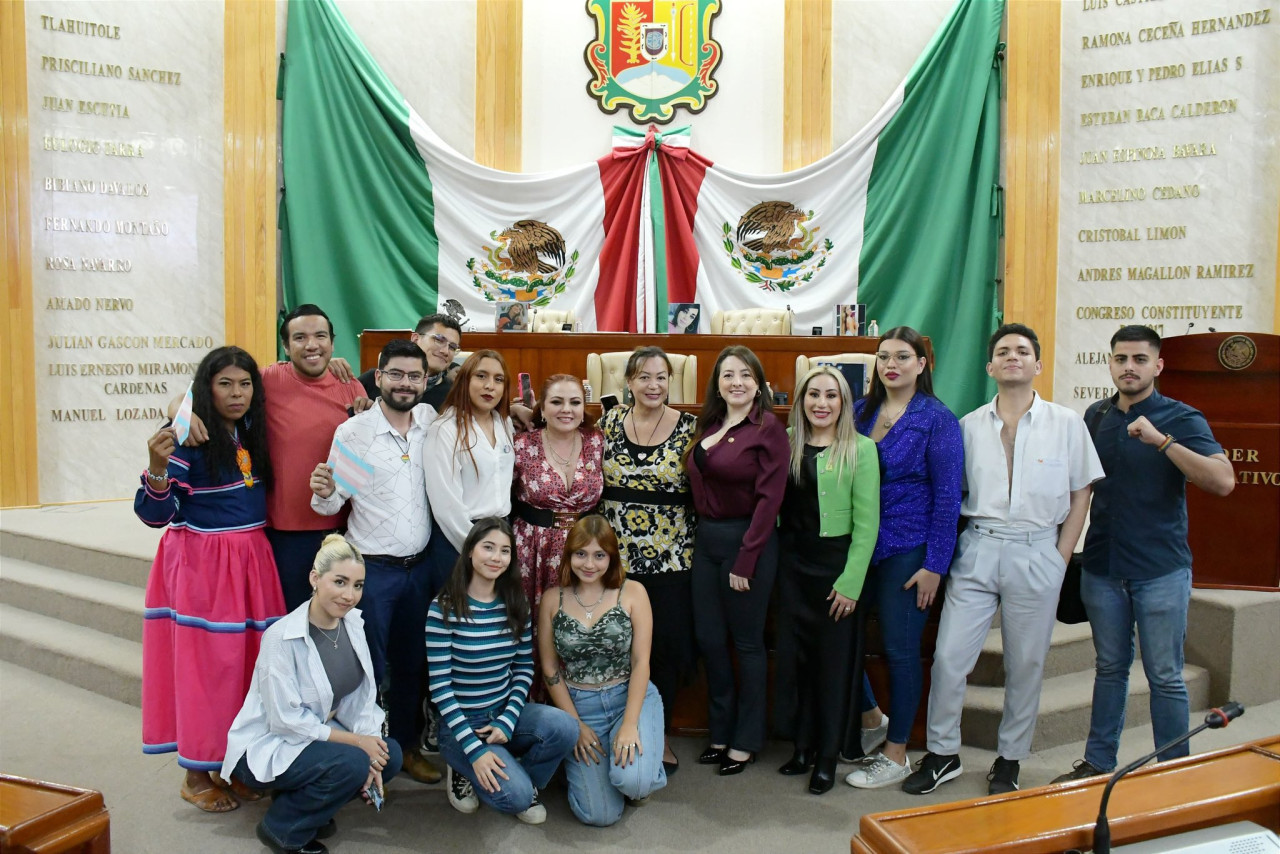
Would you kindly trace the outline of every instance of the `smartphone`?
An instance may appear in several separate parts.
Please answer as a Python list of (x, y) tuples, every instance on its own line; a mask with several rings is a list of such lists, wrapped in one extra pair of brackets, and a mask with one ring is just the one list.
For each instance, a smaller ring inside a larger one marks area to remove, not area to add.
[(370, 803), (379, 813), (385, 801), (384, 795), (381, 789), (375, 785), (371, 785), (366, 791), (369, 796)]
[(616, 394), (608, 394), (600, 396), (600, 402), (602, 406), (602, 411), (606, 413), (619, 404), (618, 398)]
[(527, 407), (533, 408), (534, 404), (534, 397), (530, 375), (526, 372), (521, 372), (518, 376), (519, 393), (523, 404)]

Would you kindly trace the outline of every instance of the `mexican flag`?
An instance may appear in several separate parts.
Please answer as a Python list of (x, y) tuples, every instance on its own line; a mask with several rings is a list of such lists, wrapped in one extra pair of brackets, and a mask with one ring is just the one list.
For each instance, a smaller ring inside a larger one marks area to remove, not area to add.
[(337, 320), (336, 353), (356, 362), (360, 329), (411, 326), (420, 316), (437, 311), (455, 314), (465, 329), (493, 330), (497, 302), (517, 301), (574, 312), (585, 330), (632, 331), (649, 289), (642, 285), (645, 252), (639, 218), (647, 185), (648, 151), (629, 142), (599, 160), (554, 173), (516, 174), (482, 167), (449, 147), (407, 103), (377, 65), (330, 0), (290, 0), (286, 56), (282, 64), (284, 194), (280, 207), (285, 306), (314, 302)]
[[(756, 176), (721, 167), (690, 150), (686, 141), (656, 146), (662, 197), (653, 213), (656, 240), (665, 248), (665, 269), (656, 277), (653, 304), (699, 303), (705, 331), (713, 311), (745, 307), (792, 308), (796, 335), (816, 326), (833, 335), (835, 305), (862, 302), (883, 332), (896, 325), (910, 325), (932, 339), (937, 389), (958, 414), (977, 407), (989, 397), (985, 343), (997, 324), (998, 239), (1002, 222), (999, 201), (999, 72), (996, 56), (1004, 3), (990, 0), (960, 0), (904, 81), (869, 124), (830, 155), (806, 167), (778, 175)], [(665, 330), (667, 317), (660, 312), (654, 323)]]

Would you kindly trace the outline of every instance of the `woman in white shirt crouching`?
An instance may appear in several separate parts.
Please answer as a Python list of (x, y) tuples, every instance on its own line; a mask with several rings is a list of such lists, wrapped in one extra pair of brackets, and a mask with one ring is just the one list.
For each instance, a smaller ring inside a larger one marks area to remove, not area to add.
[(384, 782), (400, 770), (403, 755), (397, 742), (381, 737), (384, 713), (377, 704), (373, 671), (360, 613), (355, 607), (361, 599), (365, 575), (363, 556), (339, 534), (325, 537), (310, 574), (313, 597), (271, 626), (264, 634), (247, 698), (230, 728), (222, 777), (239, 779), (251, 788), (276, 790), (270, 807), (256, 830), (258, 839), (276, 854), (327, 854), (327, 848), (317, 839), (334, 833), (333, 815), (358, 793), (380, 805)]

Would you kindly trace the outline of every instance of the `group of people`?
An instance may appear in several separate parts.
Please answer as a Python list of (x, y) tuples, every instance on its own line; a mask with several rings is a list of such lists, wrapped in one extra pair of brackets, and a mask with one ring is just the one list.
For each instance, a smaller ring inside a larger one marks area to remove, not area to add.
[[(1154, 391), (1161, 339), (1147, 327), (1123, 327), (1111, 343), (1117, 395), (1082, 417), (1035, 394), (1040, 345), (1032, 329), (1008, 323), (990, 337), (987, 368), (999, 390), (994, 400), (959, 421), (933, 394), (930, 358), (920, 333), (900, 326), (880, 336), (869, 395), (856, 401), (840, 370), (821, 364), (801, 378), (786, 427), (775, 415), (762, 364), (747, 346), (727, 346), (714, 363), (698, 417), (666, 405), (672, 363), (658, 346), (637, 347), (624, 371), (632, 402), (592, 417), (580, 378), (548, 376), (532, 410), (510, 400), (507, 363), (496, 350), (475, 351), (450, 378), (462, 331), (447, 314), (423, 317), (410, 339), (390, 341), (361, 383), (333, 352), (333, 324), (319, 307), (304, 304), (285, 316), (279, 333), (290, 360), (259, 370), (247, 352), (228, 346), (207, 354), (194, 379), (190, 437), (180, 446), (173, 425), (152, 435), (135, 509), (146, 524), (167, 527), (148, 583), (144, 635), (144, 750), (179, 752), (183, 799), (215, 813), (276, 792), (257, 834), (272, 851), (320, 852), (341, 804), (360, 795), (381, 808), (383, 781), (402, 770), (423, 783), (442, 777), (425, 753), (439, 750), (453, 807), (473, 813), (481, 803), (534, 824), (546, 819), (538, 794), (563, 762), (572, 812), (586, 824), (606, 826), (663, 786), (680, 765), (665, 738), (678, 691), (702, 658), (708, 690), (709, 744), (696, 760), (729, 777), (747, 769), (767, 741), (766, 617), (776, 581), (778, 593), (774, 726), (796, 749), (779, 773), (809, 776), (809, 792), (830, 791), (841, 755), (869, 754), (845, 779), (855, 787), (927, 792), (961, 773), (959, 724), (966, 682), (998, 604), (1005, 641), (1006, 703), (990, 791), (1011, 791), (1030, 748), (1058, 592), (1093, 498), (1082, 585), (1099, 653), (1093, 724), (1085, 756), (1065, 779), (1114, 768), (1137, 624), (1151, 689), (1157, 743), (1186, 731), (1189, 711), (1180, 669), (1190, 584), (1184, 482), (1225, 495), (1235, 481), (1201, 414)], [(889, 675), (887, 714), (855, 673), (855, 611), (877, 610)], [(924, 692), (920, 646), (929, 610), (944, 595), (928, 705), (928, 751), (913, 774), (905, 749)], [(1138, 508), (1144, 531), (1117, 527)]]

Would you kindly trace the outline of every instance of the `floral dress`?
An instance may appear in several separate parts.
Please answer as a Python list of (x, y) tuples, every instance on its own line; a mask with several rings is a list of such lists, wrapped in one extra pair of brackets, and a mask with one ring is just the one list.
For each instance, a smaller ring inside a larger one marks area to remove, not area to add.
[[(602, 460), (604, 441), (599, 429), (583, 427), (580, 431), (582, 448), (569, 487), (544, 450), (541, 430), (520, 433), (514, 438), (515, 466), (514, 479), (516, 503), (512, 526), (516, 539), (515, 557), (532, 611), (536, 615), (543, 590), (559, 587), (559, 566), (571, 519), (594, 508), (599, 501), (603, 487)], [(520, 502), (536, 510), (570, 515), (560, 516), (562, 526), (545, 527), (531, 522), (520, 516)], [(537, 668), (536, 617), (534, 621), (535, 699), (541, 699), (541, 670)]]

